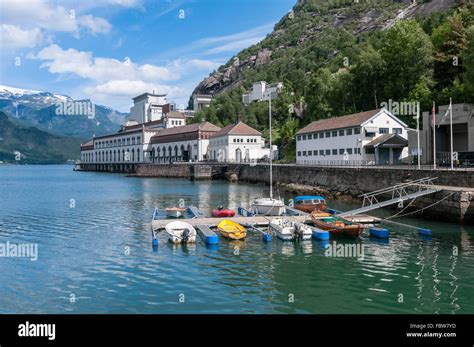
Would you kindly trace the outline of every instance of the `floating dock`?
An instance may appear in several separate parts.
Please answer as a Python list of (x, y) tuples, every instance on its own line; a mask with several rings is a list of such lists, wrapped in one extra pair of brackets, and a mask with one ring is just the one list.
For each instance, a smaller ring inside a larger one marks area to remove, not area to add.
[[(277, 217), (273, 216), (257, 216), (247, 217), (237, 216), (235, 217), (222, 217), (217, 218), (211, 217), (200, 218), (184, 219), (179, 219), (179, 220), (190, 224), (196, 227), (199, 225), (205, 225), (209, 227), (216, 227), (221, 221), (226, 220), (231, 220), (237, 223), (242, 224), (250, 224), (254, 226), (268, 226), (271, 220)], [(164, 229), (167, 224), (171, 222), (176, 221), (176, 219), (164, 219), (160, 220), (152, 220), (152, 229), (155, 230)], [(300, 216), (285, 216), (286, 219), (297, 222), (306, 223), (311, 223), (311, 220), (308, 215), (304, 215)]]

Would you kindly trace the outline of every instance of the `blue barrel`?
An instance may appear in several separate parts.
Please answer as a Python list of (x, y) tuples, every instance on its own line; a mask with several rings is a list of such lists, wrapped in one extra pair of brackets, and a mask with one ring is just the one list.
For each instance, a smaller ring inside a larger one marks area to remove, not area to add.
[(158, 246), (158, 239), (154, 238), (152, 242), (153, 242), (153, 246)]
[(314, 228), (312, 230), (312, 236), (314, 239), (321, 240), (329, 240), (330, 236), (329, 237), (329, 232), (327, 231)]
[(262, 232), (262, 240), (265, 242), (271, 242), (272, 240), (272, 236), (268, 233), (264, 232), (263, 234)]
[(206, 236), (205, 239), (205, 243), (209, 245), (214, 245), (218, 244), (218, 237), (217, 235), (213, 235), (211, 236)]
[(389, 238), (390, 234), (389, 230), (384, 228), (375, 227), (371, 227), (369, 230), (370, 236), (371, 236), (384, 239)]
[(420, 235), (427, 236), (432, 236), (432, 231), (429, 229), (422, 228), (418, 228), (418, 231)]

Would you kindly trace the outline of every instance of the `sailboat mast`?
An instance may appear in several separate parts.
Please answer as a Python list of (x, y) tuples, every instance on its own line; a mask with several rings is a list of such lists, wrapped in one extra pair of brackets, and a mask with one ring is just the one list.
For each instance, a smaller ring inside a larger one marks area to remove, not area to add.
[(270, 187), (270, 197), (272, 200), (273, 196), (273, 192), (272, 185), (273, 181), (272, 168), (272, 142), (272, 126), (271, 99), (271, 94), (270, 92), (269, 99), (269, 136), (270, 156), (269, 154), (270, 163), (269, 167), (270, 173), (270, 181), (269, 179)]

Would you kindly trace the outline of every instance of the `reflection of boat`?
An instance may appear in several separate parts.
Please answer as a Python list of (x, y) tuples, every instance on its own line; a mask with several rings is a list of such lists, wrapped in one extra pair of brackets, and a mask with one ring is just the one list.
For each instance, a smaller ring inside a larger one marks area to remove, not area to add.
[(284, 218), (276, 218), (270, 222), (269, 227), (270, 231), (276, 234), (279, 239), (287, 241), (288, 240), (311, 240), (312, 236), (312, 231), (310, 227), (302, 223), (295, 222)]
[(165, 210), (167, 217), (172, 218), (182, 218), (186, 210), (186, 208), (176, 207), (168, 207), (170, 208), (166, 208)]
[(324, 198), (325, 197), (317, 196), (298, 196), (294, 198), (294, 208), (307, 213), (312, 213), (310, 212), (317, 211), (322, 212), (326, 211), (326, 202)]
[(364, 226), (360, 224), (353, 223), (340, 217), (332, 216), (328, 214), (315, 211), (311, 213), (311, 218), (315, 226), (319, 227), (321, 229), (329, 231), (330, 234), (334, 236), (345, 236), (352, 237), (356, 238), (363, 232)]
[(258, 215), (277, 216), (282, 216), (285, 212), (285, 207), (283, 201), (279, 199), (269, 198), (260, 198), (254, 200), (251, 205), (250, 211), (254, 214)]
[(165, 227), (165, 229), (168, 235), (169, 241), (176, 244), (181, 243), (192, 243), (196, 242), (196, 231), (193, 226), (188, 223), (180, 221), (169, 222)]
[(222, 220), (217, 226), (217, 227), (222, 235), (223, 236), (227, 238), (235, 240), (239, 240), (245, 238), (246, 236), (246, 229), (241, 225), (232, 221), (228, 220)]
[(227, 209), (222, 206), (217, 207), (219, 208), (213, 210), (210, 214), (214, 217), (232, 217), (235, 215), (235, 211), (230, 209)]

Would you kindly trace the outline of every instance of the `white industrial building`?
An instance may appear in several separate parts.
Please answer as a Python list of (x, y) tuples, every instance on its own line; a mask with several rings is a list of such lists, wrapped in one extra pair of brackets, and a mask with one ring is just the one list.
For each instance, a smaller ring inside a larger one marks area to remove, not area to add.
[(221, 162), (248, 162), (268, 159), (270, 155), (270, 149), (265, 147), (265, 142), (260, 132), (244, 123), (240, 121), (236, 123), (230, 124), (213, 134), (210, 138), (208, 153), (208, 156), (210, 160)]
[(174, 110), (173, 104), (166, 103), (166, 95), (145, 93), (133, 98), (134, 104), (131, 108), (131, 113), (127, 121), (117, 133), (95, 137), (85, 144), (81, 145), (81, 166), (88, 169), (113, 170), (123, 170), (139, 163), (153, 163), (175, 161), (199, 161), (206, 160), (209, 137), (221, 128), (207, 122), (196, 124), (186, 125), (186, 116), (182, 113)]
[(370, 111), (316, 121), (311, 123), (296, 133), (296, 163), (310, 165), (326, 165), (351, 163), (365, 165), (396, 164), (401, 163), (402, 159), (408, 157), (408, 126), (384, 108)]
[(130, 109), (130, 115), (128, 118), (128, 124), (140, 124), (152, 121), (160, 120), (163, 116), (165, 106), (166, 107), (170, 108), (170, 104), (167, 103), (166, 96), (165, 94), (144, 93), (140, 95), (133, 98), (134, 104)]

